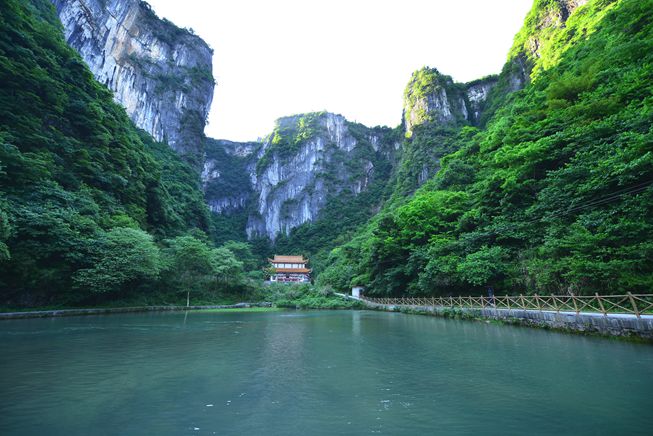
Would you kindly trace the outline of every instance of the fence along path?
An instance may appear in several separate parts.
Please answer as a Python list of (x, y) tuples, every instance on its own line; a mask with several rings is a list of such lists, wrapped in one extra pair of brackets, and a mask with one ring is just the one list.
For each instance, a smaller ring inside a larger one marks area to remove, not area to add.
[(653, 314), (653, 294), (647, 294), (599, 295), (597, 292), (594, 296), (554, 295), (541, 296), (537, 294), (531, 295), (480, 297), (467, 296), (449, 297), (413, 297), (391, 298), (374, 298), (362, 297), (361, 299), (372, 303), (388, 305), (407, 306), (433, 306), (457, 308), (483, 309), (492, 308), (514, 310), (530, 310), (580, 313), (584, 312), (601, 313), (606, 316), (610, 314), (625, 314), (634, 315), (638, 318), (646, 314)]

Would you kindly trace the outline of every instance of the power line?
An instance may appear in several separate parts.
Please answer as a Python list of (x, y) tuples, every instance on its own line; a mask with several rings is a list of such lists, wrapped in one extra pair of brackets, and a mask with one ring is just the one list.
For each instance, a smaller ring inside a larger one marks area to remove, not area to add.
[[(608, 193), (608, 195), (590, 200), (580, 204), (580, 205), (567, 209), (563, 209), (553, 212), (553, 217), (558, 217), (566, 215), (570, 213), (597, 206), (610, 203), (626, 195), (630, 195), (645, 191), (649, 186), (653, 185), (653, 180), (649, 180), (632, 186)], [(524, 222), (523, 224), (528, 224), (540, 221), (545, 217), (541, 217), (539, 218), (535, 218)]]
[[(619, 197), (626, 194), (630, 194), (636, 191), (645, 190), (649, 185), (653, 184), (653, 180), (650, 180), (645, 182), (625, 188), (609, 193), (609, 198), (615, 197)], [(591, 206), (598, 202), (603, 202), (606, 198), (604, 197), (602, 198), (590, 200), (577, 206), (571, 208), (569, 211), (572, 211), (577, 209), (581, 209), (587, 206)]]

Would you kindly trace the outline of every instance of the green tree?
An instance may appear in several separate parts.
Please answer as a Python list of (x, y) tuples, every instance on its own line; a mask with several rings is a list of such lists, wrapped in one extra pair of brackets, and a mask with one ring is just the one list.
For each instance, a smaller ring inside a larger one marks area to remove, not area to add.
[(243, 269), (246, 271), (253, 271), (258, 269), (260, 262), (258, 258), (253, 254), (252, 247), (249, 243), (242, 242), (236, 241), (226, 241), (221, 247), (228, 250), (235, 255), (237, 259), (243, 263)]
[(243, 277), (243, 263), (237, 259), (233, 252), (223, 247), (211, 249), (211, 256), (213, 273), (218, 283), (237, 283), (241, 281)]
[(164, 250), (165, 260), (165, 283), (170, 284), (177, 292), (185, 292), (187, 297), (187, 306), (190, 306), (190, 292), (198, 292), (211, 286), (211, 281), (215, 276), (215, 269), (216, 263), (215, 256), (210, 247), (206, 243), (191, 236), (181, 236), (167, 241), (168, 247)]
[(7, 247), (6, 242), (9, 238), (12, 229), (9, 222), (9, 216), (3, 208), (2, 202), (0, 202), (0, 262), (11, 258), (8, 246)]
[(93, 266), (89, 268), (78, 270), (73, 276), (73, 280), (76, 287), (91, 293), (104, 294), (115, 294), (123, 292), (133, 292), (138, 289), (154, 283), (158, 277), (161, 267), (160, 251), (154, 242), (152, 236), (139, 229), (127, 228), (115, 228), (108, 232), (96, 241), (96, 253)]
[(500, 280), (505, 272), (506, 250), (498, 246), (491, 247), (483, 246), (478, 251), (469, 254), (456, 266), (457, 272), (461, 275), (464, 280), (473, 285), (479, 286), (488, 285), (492, 285), (498, 280)]

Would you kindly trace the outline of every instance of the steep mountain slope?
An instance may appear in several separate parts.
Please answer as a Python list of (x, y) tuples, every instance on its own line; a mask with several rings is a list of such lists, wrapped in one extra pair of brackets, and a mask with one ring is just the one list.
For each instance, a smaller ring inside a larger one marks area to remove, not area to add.
[(116, 101), (124, 107), (135, 124), (150, 134), (155, 140), (169, 144), (175, 150), (199, 165), (202, 157), (203, 133), (213, 96), (212, 51), (202, 39), (166, 20), (160, 20), (143, 0), (52, 0), (63, 25), (67, 42), (78, 51), (93, 73), (96, 79), (113, 91)]
[(235, 143), (227, 141), (208, 140), (207, 155), (203, 176), (207, 202), (216, 215), (217, 225), (222, 231), (237, 228), (251, 240), (258, 241), (263, 252), (269, 243), (276, 243), (276, 249), (314, 254), (318, 248), (326, 246), (332, 247), (338, 237), (369, 219), (386, 197), (386, 187), (398, 158), (401, 142), (398, 130), (386, 128), (370, 128), (348, 121), (342, 116), (329, 113), (310, 113), (279, 119), (273, 132), (260, 143)]
[(256, 161), (256, 153), (261, 147), (261, 143), (251, 142), (242, 143), (208, 138), (205, 146), (206, 152), (203, 169), (201, 176), (208, 205), (211, 211), (217, 214), (225, 214), (245, 210), (251, 201), (253, 193), (252, 184), (252, 175), (255, 171)]
[(93, 289), (74, 287), (73, 278), (75, 272), (95, 266), (97, 251), (107, 243), (107, 234), (113, 230), (127, 228), (148, 248), (152, 245), (152, 235), (158, 239), (182, 234), (194, 228), (209, 231), (210, 224), (197, 173), (166, 145), (154, 142), (149, 135), (136, 129), (123, 109), (114, 102), (110, 91), (97, 82), (78, 54), (66, 44), (54, 7), (46, 0), (0, 0), (0, 155), (0, 282), (0, 303), (29, 304), (82, 300), (92, 294)]
[(457, 131), (464, 127), (473, 127), (478, 125), (484, 112), (488, 97), (498, 82), (497, 76), (491, 76), (465, 84), (455, 83), (451, 77), (441, 74), (437, 69), (428, 67), (414, 72), (404, 92), (403, 127), (406, 135), (402, 145), (402, 158), (395, 176), (394, 188), (395, 201), (400, 201), (411, 194), (439, 170), (441, 158), (457, 149), (458, 145), (452, 138)]
[(350, 194), (356, 196), (367, 190), (372, 183), (387, 175), (381, 166), (390, 162), (399, 145), (394, 138), (390, 129), (371, 129), (347, 121), (341, 116), (328, 113), (315, 113), (279, 119), (274, 131), (264, 142), (257, 155), (256, 172), (252, 174), (253, 189), (257, 194), (255, 209), (248, 219), (247, 230), (248, 236), (266, 236), (273, 240), (281, 233), (288, 234), (290, 230), (306, 222), (314, 221), (331, 197)]
[[(466, 294), (480, 292), (489, 285), (499, 292), (533, 292), (580, 293), (636, 291), (649, 292), (653, 282), (653, 267), (648, 260), (653, 254), (653, 94), (653, 1), (606, 0), (574, 1), (536, 0), (509, 54), (508, 62), (490, 93), (477, 127), (450, 125), (448, 132), (440, 133), (454, 151), (441, 159), (442, 169), (409, 200), (388, 205), (353, 241), (332, 251), (327, 269), (320, 277), (321, 282), (343, 290), (352, 283), (369, 285), (369, 292), (376, 295), (435, 294)], [(424, 131), (424, 138), (434, 138), (433, 132)]]

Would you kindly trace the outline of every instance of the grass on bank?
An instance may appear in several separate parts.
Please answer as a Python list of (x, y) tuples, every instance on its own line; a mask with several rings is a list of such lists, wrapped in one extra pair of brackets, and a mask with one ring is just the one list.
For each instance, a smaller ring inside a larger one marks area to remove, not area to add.
[(302, 309), (363, 309), (366, 307), (362, 302), (342, 298), (342, 297), (335, 295), (332, 289), (327, 287), (318, 287), (307, 284), (293, 284), (269, 283), (260, 289), (256, 294), (254, 301), (268, 301), (281, 308)]
[[(365, 305), (356, 301), (344, 299), (334, 294), (332, 290), (327, 288), (320, 288), (307, 284), (287, 284), (274, 283), (248, 288), (239, 293), (223, 293), (212, 291), (190, 293), (190, 306), (207, 306), (232, 305), (244, 302), (251, 303), (269, 302), (273, 304), (273, 308), (264, 308), (205, 309), (212, 312), (246, 310), (259, 312), (286, 309), (364, 309)], [(33, 307), (14, 307), (0, 306), (0, 312), (21, 312), (74, 309), (114, 308), (156, 306), (186, 306), (186, 294), (175, 292), (165, 293), (142, 294), (131, 297), (89, 305), (52, 305)]]

